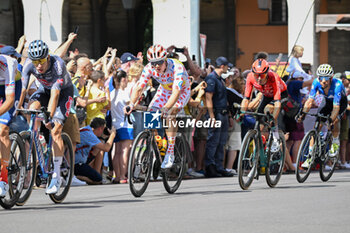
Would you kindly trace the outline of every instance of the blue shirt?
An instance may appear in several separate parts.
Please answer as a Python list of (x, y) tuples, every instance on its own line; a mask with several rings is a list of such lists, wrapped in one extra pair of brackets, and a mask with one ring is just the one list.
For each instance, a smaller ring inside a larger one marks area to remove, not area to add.
[(221, 76), (220, 76), (214, 71), (208, 75), (205, 79), (206, 84), (207, 82), (207, 87), (205, 90), (205, 92), (213, 93), (212, 101), (213, 103), (213, 108), (217, 110), (222, 110), (227, 109), (227, 96), (225, 83)]
[(340, 101), (342, 96), (346, 96), (346, 92), (343, 84), (341, 80), (334, 78), (332, 79), (331, 84), (331, 85), (327, 94), (327, 96), (325, 93), (320, 83), (318, 78), (313, 81), (313, 82), (309, 96), (309, 98), (315, 99), (315, 98), (317, 91), (322, 95), (329, 99), (333, 99), (333, 104), (338, 106), (340, 105)]
[(303, 87), (303, 81), (293, 80), (287, 83), (287, 89), (288, 93), (291, 97), (294, 100), (301, 104), (302, 99), (302, 95), (301, 95), (300, 91)]
[(82, 163), (86, 163), (89, 153), (91, 150), (91, 148), (100, 143), (101, 143), (100, 139), (94, 134), (91, 127), (87, 126), (80, 129), (80, 136), (81, 142), (76, 146), (75, 159), (75, 164)]

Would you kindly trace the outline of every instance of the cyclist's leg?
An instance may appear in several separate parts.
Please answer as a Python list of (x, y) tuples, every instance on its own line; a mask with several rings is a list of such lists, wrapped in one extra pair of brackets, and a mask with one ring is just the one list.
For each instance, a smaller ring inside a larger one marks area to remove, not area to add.
[[(20, 97), (21, 84), (20, 80), (15, 83), (16, 90), (15, 88), (15, 103), (9, 111), (0, 116), (0, 196), (4, 196), (8, 189), (8, 170), (7, 168), (9, 164), (11, 147), (11, 142), (9, 136), (9, 126), (14, 116), (14, 113), (16, 109), (16, 105)], [(2, 85), (0, 92), (0, 96), (3, 96), (2, 104), (6, 101), (5, 89)]]
[(72, 94), (73, 96), (73, 87), (69, 87), (61, 90), (56, 111), (52, 119), (55, 124), (54, 128), (51, 131), (52, 138), (53, 158), (54, 158), (53, 163), (53, 172), (51, 182), (46, 191), (47, 194), (54, 194), (59, 190), (60, 186), (61, 178), (61, 174), (60, 167), (61, 167), (64, 150), (64, 144), (61, 136), (65, 120), (68, 118), (70, 111), (71, 105), (73, 101)]

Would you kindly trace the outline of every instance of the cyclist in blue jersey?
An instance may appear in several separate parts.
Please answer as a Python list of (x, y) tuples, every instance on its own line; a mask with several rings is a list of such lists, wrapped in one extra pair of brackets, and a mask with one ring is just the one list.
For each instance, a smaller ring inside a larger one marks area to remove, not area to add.
[[(333, 140), (332, 146), (330, 152), (330, 156), (337, 156), (339, 149), (339, 133), (340, 129), (339, 120), (346, 110), (347, 106), (347, 99), (345, 89), (343, 85), (341, 80), (333, 78), (334, 72), (332, 67), (328, 64), (323, 64), (318, 67), (317, 72), (318, 78), (314, 80), (311, 89), (308, 100), (306, 101), (303, 109), (303, 113), (308, 113), (315, 99), (317, 93), (323, 96), (322, 104), (319, 107), (319, 112), (325, 116), (330, 115), (331, 124), (334, 126), (332, 130)], [(301, 166), (306, 167), (310, 166), (306, 162)], [(305, 114), (302, 114), (298, 121), (304, 118)]]
[(50, 113), (50, 121), (44, 125), (51, 131), (53, 142), (54, 169), (51, 181), (46, 190), (46, 194), (55, 194), (59, 190), (61, 183), (60, 170), (63, 154), (63, 142), (61, 135), (64, 123), (68, 116), (70, 111), (71, 105), (73, 101), (73, 87), (70, 76), (66, 69), (65, 63), (59, 56), (49, 55), (49, 49), (45, 42), (39, 40), (35, 40), (30, 43), (28, 50), (28, 56), (32, 61), (31, 63), (27, 63), (23, 69), (22, 76), (22, 82), (23, 88), (27, 89), (30, 75), (34, 75), (40, 83), (41, 85), (35, 93), (30, 97), (29, 104), (29, 109), (39, 109), (43, 106), (47, 106), (47, 109)]
[(8, 183), (8, 172), (7, 168), (9, 163), (10, 155), (10, 149), (11, 143), (9, 137), (9, 126), (14, 115), (16, 106), (15, 102), (18, 102), (20, 96), (21, 86), (21, 81), (20, 76), (16, 77), (18, 64), (16, 59), (11, 58), (10, 56), (4, 55), (0, 55), (0, 157), (1, 161), (0, 184), (0, 197), (4, 197), (8, 191), (9, 188)]

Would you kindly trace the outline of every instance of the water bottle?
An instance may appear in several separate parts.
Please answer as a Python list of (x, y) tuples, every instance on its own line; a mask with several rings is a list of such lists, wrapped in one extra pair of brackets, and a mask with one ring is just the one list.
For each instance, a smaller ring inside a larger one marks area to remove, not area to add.
[(39, 135), (39, 139), (42, 149), (43, 153), (45, 154), (47, 151), (47, 145), (45, 139), (45, 137), (41, 134)]

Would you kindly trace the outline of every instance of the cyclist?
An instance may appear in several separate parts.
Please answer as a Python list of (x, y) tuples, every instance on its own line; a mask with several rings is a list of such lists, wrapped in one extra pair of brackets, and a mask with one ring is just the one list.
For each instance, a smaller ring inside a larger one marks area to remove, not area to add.
[[(270, 70), (269, 69), (269, 63), (264, 59), (259, 58), (252, 65), (252, 71), (248, 74), (246, 82), (244, 98), (241, 104), (242, 111), (246, 111), (248, 106), (250, 97), (252, 93), (253, 87), (262, 93), (263, 97), (258, 107), (258, 113), (264, 113), (264, 109), (268, 104), (273, 103), (273, 117), (276, 123), (281, 109), (281, 101), (288, 97), (287, 87), (283, 80), (279, 76), (278, 74)], [(277, 133), (277, 126), (276, 131)]]
[[(317, 77), (313, 82), (309, 96), (308, 100), (305, 103), (301, 114), (298, 120), (299, 122), (303, 120), (306, 112), (307, 114), (315, 100), (316, 92), (323, 96), (321, 104), (319, 107), (319, 113), (325, 116), (330, 115), (331, 126), (333, 124), (332, 134), (333, 138), (330, 152), (330, 156), (333, 157), (337, 155), (339, 148), (339, 127), (339, 120), (346, 110), (347, 106), (347, 101), (346, 92), (343, 84), (341, 80), (333, 78), (334, 72), (332, 66), (328, 64), (321, 64), (317, 70)], [(301, 166), (307, 168), (310, 166), (311, 159), (307, 159)], [(313, 147), (311, 146), (308, 150), (312, 151)], [(323, 123), (319, 126), (322, 127)]]
[(20, 96), (21, 88), (21, 81), (20, 76), (16, 77), (18, 64), (16, 59), (11, 58), (10, 56), (4, 55), (0, 55), (0, 118), (0, 156), (1, 160), (0, 185), (0, 197), (4, 197), (9, 189), (8, 182), (8, 172), (7, 168), (9, 163), (10, 155), (10, 147), (11, 145), (9, 137), (9, 126), (14, 115), (16, 106), (15, 102), (18, 102)]
[(161, 169), (170, 168), (174, 161), (174, 147), (177, 129), (174, 125), (176, 120), (175, 117), (178, 111), (186, 105), (190, 97), (190, 83), (186, 69), (181, 62), (175, 59), (167, 58), (167, 53), (163, 46), (155, 44), (150, 47), (147, 52), (147, 58), (149, 62), (144, 68), (142, 72), (141, 77), (132, 92), (129, 106), (131, 111), (127, 112), (125, 109), (125, 114), (130, 114), (134, 108), (138, 99), (141, 95), (149, 80), (152, 77), (160, 83), (158, 90), (150, 104), (148, 110), (151, 111), (161, 110), (163, 117), (166, 117), (169, 122), (169, 128), (165, 130), (168, 138), (168, 146), (163, 163), (162, 162)]
[(39, 109), (43, 106), (47, 106), (47, 108), (50, 113), (50, 121), (44, 125), (51, 131), (53, 141), (54, 169), (51, 181), (46, 190), (46, 194), (55, 194), (59, 190), (61, 183), (60, 170), (63, 154), (63, 141), (61, 137), (61, 133), (63, 128), (63, 124), (69, 115), (71, 105), (73, 101), (73, 88), (70, 76), (66, 69), (65, 63), (60, 57), (53, 55), (49, 55), (49, 49), (46, 43), (41, 40), (34, 40), (29, 45), (28, 52), (28, 56), (32, 61), (23, 68), (22, 79), (23, 88), (27, 89), (29, 79), (31, 74), (35, 76), (41, 85), (35, 93), (30, 98), (29, 109)]

